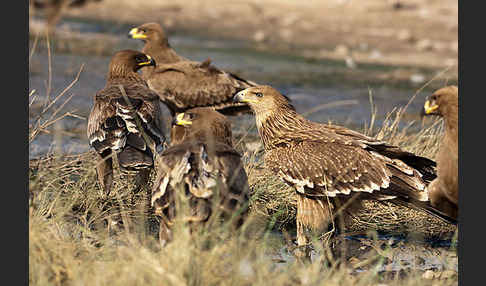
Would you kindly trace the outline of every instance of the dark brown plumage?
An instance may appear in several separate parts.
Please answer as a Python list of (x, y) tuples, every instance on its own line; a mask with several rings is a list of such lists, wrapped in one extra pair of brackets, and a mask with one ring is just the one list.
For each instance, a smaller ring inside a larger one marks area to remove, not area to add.
[(170, 226), (173, 224), (177, 209), (177, 199), (181, 196), (188, 198), (189, 208), (187, 212), (182, 212), (184, 221), (194, 223), (206, 222), (217, 210), (213, 207), (217, 205), (223, 219), (228, 219), (235, 215), (234, 226), (240, 226), (247, 213), (248, 196), (249, 190), (246, 172), (240, 158), (240, 154), (232, 147), (231, 124), (223, 115), (211, 108), (194, 108), (178, 115), (173, 122), (176, 128), (184, 128), (185, 130), (178, 139), (171, 142), (171, 146), (162, 153), (157, 161), (157, 177), (154, 183), (152, 193), (152, 204), (157, 215), (161, 216), (160, 235), (161, 242), (168, 242), (171, 238)]
[[(107, 194), (111, 191), (113, 176), (113, 171), (111, 153), (115, 153), (122, 171), (138, 173), (137, 178), (137, 184), (142, 185), (147, 182), (150, 171), (153, 167), (154, 150), (162, 151), (162, 145), (165, 141), (162, 118), (158, 103), (158, 97), (156, 93), (148, 88), (146, 83), (137, 72), (141, 67), (155, 65), (154, 60), (141, 52), (130, 50), (124, 50), (115, 53), (111, 60), (105, 87), (96, 93), (88, 121), (87, 132), (90, 144), (100, 156), (100, 161), (97, 166), (98, 180)], [(121, 91), (120, 85), (124, 90), (130, 102), (128, 104)]]
[(445, 124), (445, 132), (440, 145), (438, 153), (436, 156), (438, 177), (432, 181), (428, 188), (431, 204), (453, 217), (457, 219), (458, 211), (458, 118), (458, 90), (457, 86), (447, 86), (436, 91), (426, 100), (423, 111), (424, 115), (435, 115), (443, 117)]
[(427, 182), (435, 178), (435, 162), (402, 150), (397, 147), (342, 127), (309, 121), (297, 113), (284, 96), (270, 86), (257, 86), (239, 92), (235, 97), (236, 101), (248, 103), (255, 114), (257, 128), (265, 149), (264, 161), (266, 168), (270, 169), (285, 182), (295, 188), (298, 194), (297, 207), (297, 228), (299, 245), (305, 245), (308, 241), (305, 233), (307, 229), (321, 231), (325, 229), (331, 221), (338, 205), (347, 202), (351, 197), (358, 196), (356, 201), (364, 199), (389, 200), (396, 203), (425, 210), (444, 219), (451, 219), (436, 210), (428, 203)]
[(162, 102), (168, 106), (173, 115), (195, 107), (213, 106), (218, 111), (226, 115), (236, 115), (250, 111), (245, 103), (234, 103), (232, 99), (234, 94), (243, 89), (256, 85), (255, 83), (241, 78), (231, 73), (223, 71), (212, 65), (209, 59), (204, 62), (191, 61), (178, 55), (170, 46), (167, 37), (159, 23), (146, 23), (131, 30), (129, 36), (135, 39), (139, 39), (145, 42), (143, 52), (152, 56), (157, 61), (157, 68), (148, 69), (142, 73), (150, 87), (158, 93)]

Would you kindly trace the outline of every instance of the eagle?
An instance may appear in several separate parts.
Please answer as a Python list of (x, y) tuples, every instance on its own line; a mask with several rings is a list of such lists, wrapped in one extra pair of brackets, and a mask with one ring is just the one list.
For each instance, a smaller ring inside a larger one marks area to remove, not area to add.
[(98, 91), (94, 96), (94, 103), (88, 118), (87, 131), (90, 146), (94, 148), (98, 155), (97, 172), (98, 180), (107, 195), (110, 193), (113, 181), (113, 163), (112, 156), (117, 156), (120, 169), (124, 172), (137, 174), (136, 179), (137, 187), (144, 185), (147, 181), (154, 164), (154, 153), (162, 151), (165, 139), (162, 115), (159, 106), (157, 93), (151, 90), (146, 83), (136, 71), (147, 66), (156, 66), (155, 62), (150, 56), (135, 50), (123, 50), (115, 53), (111, 58), (105, 87)]
[(458, 90), (457, 86), (447, 86), (437, 90), (426, 99), (423, 110), (423, 116), (437, 115), (443, 118), (445, 125), (445, 131), (436, 156), (438, 177), (431, 182), (428, 189), (431, 204), (446, 213), (452, 217), (457, 218), (458, 212)]
[(173, 116), (190, 108), (212, 106), (218, 111), (226, 115), (237, 115), (250, 112), (248, 106), (243, 103), (236, 103), (232, 101), (233, 96), (239, 91), (258, 84), (244, 79), (232, 73), (224, 71), (212, 65), (210, 59), (203, 62), (192, 61), (177, 54), (171, 47), (162, 27), (157, 23), (147, 23), (129, 30), (129, 37), (142, 40), (145, 44), (142, 51), (152, 56), (157, 63), (157, 67), (155, 67), (141, 72), (149, 87), (158, 92), (161, 101), (166, 104)]
[(192, 228), (205, 223), (213, 216), (227, 220), (232, 219), (232, 225), (237, 227), (242, 224), (248, 213), (249, 188), (247, 176), (240, 155), (233, 147), (232, 140), (231, 124), (225, 116), (210, 107), (197, 107), (178, 114), (173, 121), (173, 129), (177, 129), (178, 137), (173, 139), (169, 147), (161, 153), (156, 163), (157, 169), (157, 175), (153, 185), (151, 203), (155, 210), (155, 214), (161, 217), (160, 224), (159, 239), (164, 244), (170, 241), (172, 237), (171, 229), (177, 212), (177, 200), (181, 197), (186, 198), (189, 204), (188, 211), (180, 211), (183, 221), (188, 222)]
[(297, 245), (302, 246), (307, 245), (309, 240), (307, 235), (309, 231), (324, 231), (333, 219), (333, 212), (337, 211), (337, 206), (364, 199), (385, 200), (427, 211), (443, 219), (450, 221), (455, 221), (432, 207), (428, 201), (427, 184), (436, 177), (435, 161), (419, 156), (360, 133), (340, 126), (313, 122), (300, 115), (284, 96), (270, 86), (256, 86), (241, 91), (235, 95), (234, 101), (247, 103), (255, 115), (256, 125), (264, 147), (264, 166), (287, 184), (295, 188), (297, 195)]

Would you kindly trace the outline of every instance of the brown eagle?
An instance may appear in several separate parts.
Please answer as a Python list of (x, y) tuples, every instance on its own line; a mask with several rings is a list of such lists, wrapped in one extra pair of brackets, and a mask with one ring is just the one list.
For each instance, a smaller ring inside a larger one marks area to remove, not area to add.
[(249, 189), (247, 177), (240, 155), (232, 146), (232, 139), (231, 124), (227, 118), (212, 108), (207, 107), (190, 109), (177, 115), (173, 121), (174, 128), (179, 130), (178, 137), (172, 140), (170, 147), (163, 151), (157, 161), (157, 176), (152, 189), (152, 204), (155, 208), (155, 213), (161, 217), (159, 237), (162, 242), (167, 242), (171, 240), (171, 232), (170, 227), (173, 223), (177, 210), (177, 199), (181, 197), (187, 198), (189, 206), (188, 211), (182, 211), (184, 221), (188, 222), (195, 226), (208, 221), (213, 214), (219, 213), (223, 219), (232, 219), (236, 227), (241, 225), (248, 212), (248, 201)]
[(457, 86), (448, 86), (435, 91), (425, 102), (423, 112), (424, 115), (437, 115), (443, 117), (445, 124), (445, 133), (440, 144), (439, 150), (436, 156), (438, 177), (430, 183), (428, 190), (431, 204), (446, 213), (452, 217), (457, 218), (458, 212), (458, 90)]
[[(98, 181), (108, 195), (110, 191), (113, 179), (112, 153), (117, 156), (118, 162), (122, 171), (137, 173), (136, 183), (140, 186), (146, 183), (153, 165), (154, 150), (160, 151), (165, 140), (163, 124), (159, 107), (157, 94), (149, 88), (146, 83), (137, 72), (142, 67), (155, 65), (155, 61), (149, 55), (133, 50), (123, 50), (115, 53), (110, 62), (107, 80), (105, 87), (97, 92), (94, 97), (94, 103), (88, 119), (87, 132), (89, 143), (97, 152), (100, 158), (97, 167)], [(124, 90), (127, 98), (122, 95)]]
[(236, 115), (250, 111), (245, 103), (235, 103), (231, 100), (237, 92), (246, 88), (257, 85), (255, 83), (241, 78), (231, 73), (223, 71), (212, 65), (209, 59), (203, 62), (191, 61), (178, 55), (169, 44), (168, 39), (161, 26), (157, 23), (147, 23), (130, 30), (129, 36), (135, 39), (139, 39), (145, 42), (143, 52), (152, 56), (157, 63), (156, 67), (142, 71), (142, 75), (152, 89), (157, 91), (162, 102), (166, 104), (171, 111), (172, 116), (191, 108), (198, 107), (212, 106), (218, 111), (226, 115)]
[(264, 146), (264, 165), (297, 191), (297, 245), (306, 245), (308, 241), (307, 230), (322, 231), (331, 221), (338, 202), (342, 205), (353, 196), (356, 201), (363, 199), (390, 200), (396, 203), (425, 210), (445, 219), (451, 219), (433, 208), (428, 202), (427, 183), (436, 177), (434, 161), (418, 156), (386, 143), (342, 127), (309, 121), (298, 113), (284, 96), (270, 86), (257, 86), (241, 91), (234, 97), (235, 101), (248, 103), (255, 115), (257, 128)]

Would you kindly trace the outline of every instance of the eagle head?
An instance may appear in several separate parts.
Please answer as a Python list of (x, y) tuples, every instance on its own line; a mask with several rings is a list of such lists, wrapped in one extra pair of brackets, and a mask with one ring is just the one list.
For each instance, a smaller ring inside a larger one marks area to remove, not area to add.
[(189, 138), (201, 140), (205, 140), (210, 139), (227, 144), (232, 146), (232, 139), (231, 122), (222, 114), (218, 112), (211, 107), (197, 107), (185, 111), (176, 115), (173, 120), (172, 123), (171, 135), (173, 143), (178, 143)]
[(243, 90), (237, 93), (233, 98), (233, 102), (239, 102), (248, 104), (257, 117), (265, 117), (280, 109), (285, 108), (296, 110), (290, 103), (290, 99), (287, 97), (281, 94), (275, 89), (270, 86), (264, 85), (259, 86), (251, 87)]
[(152, 42), (165, 43), (168, 41), (166, 35), (163, 30), (160, 24), (154, 22), (150, 23), (146, 23), (137, 27), (131, 29), (128, 34), (128, 38), (139, 39), (145, 42)]
[(422, 112), (422, 115), (436, 115), (443, 116), (449, 114), (453, 112), (457, 112), (458, 104), (458, 90), (457, 86), (447, 86), (436, 91), (426, 99)]

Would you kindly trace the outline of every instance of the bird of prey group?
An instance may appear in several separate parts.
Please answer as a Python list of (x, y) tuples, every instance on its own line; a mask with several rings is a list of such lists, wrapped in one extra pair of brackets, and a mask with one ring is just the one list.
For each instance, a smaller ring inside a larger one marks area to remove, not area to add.
[[(436, 158), (426, 158), (407, 151), (400, 147), (341, 126), (310, 121), (296, 111), (289, 99), (271, 86), (259, 84), (218, 68), (209, 59), (200, 63), (181, 56), (171, 47), (166, 33), (158, 23), (146, 23), (127, 31), (130, 38), (143, 41), (143, 50), (118, 50), (111, 58), (105, 86), (95, 94), (93, 106), (88, 120), (87, 135), (99, 158), (96, 169), (100, 188), (109, 196), (113, 183), (113, 157), (118, 162), (120, 171), (134, 173), (137, 188), (148, 187), (150, 171), (155, 170), (155, 180), (152, 185), (150, 202), (153, 210), (160, 219), (160, 242), (169, 243), (173, 235), (171, 230), (177, 216), (183, 221), (195, 227), (211, 220), (228, 221), (236, 228), (242, 225), (249, 214), (250, 190), (242, 156), (233, 145), (231, 121), (225, 116), (254, 115), (257, 130), (264, 148), (264, 167), (294, 190), (297, 198), (297, 245), (306, 247), (309, 243), (311, 233), (324, 233), (336, 217), (336, 209), (341, 206), (356, 207), (363, 199), (385, 201), (419, 210), (453, 224), (457, 223), (458, 205), (458, 88), (454, 86), (444, 87), (431, 94), (424, 103), (423, 116), (437, 115), (444, 118), (445, 132)], [(170, 117), (164, 117), (158, 103), (164, 104), (170, 111)], [(188, 203), (186, 209), (181, 206), (180, 201)], [(170, 124), (170, 131), (164, 128)]]

